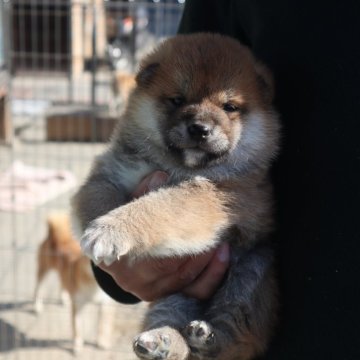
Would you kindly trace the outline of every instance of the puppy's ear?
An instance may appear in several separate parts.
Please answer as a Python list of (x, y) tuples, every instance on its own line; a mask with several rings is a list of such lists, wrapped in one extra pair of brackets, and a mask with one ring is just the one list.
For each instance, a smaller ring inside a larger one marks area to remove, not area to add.
[(151, 82), (151, 81), (160, 65), (159, 63), (151, 63), (141, 67), (136, 77), (136, 81), (139, 86), (148, 86)]
[(266, 66), (260, 63), (255, 64), (255, 68), (257, 75), (257, 79), (260, 90), (262, 93), (263, 98), (266, 103), (271, 104), (273, 100), (274, 96), (274, 82), (273, 77), (271, 73)]

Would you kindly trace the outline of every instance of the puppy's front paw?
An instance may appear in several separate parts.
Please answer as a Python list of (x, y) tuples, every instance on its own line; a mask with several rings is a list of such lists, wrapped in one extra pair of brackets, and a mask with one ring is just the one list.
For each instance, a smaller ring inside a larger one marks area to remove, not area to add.
[(121, 232), (121, 226), (117, 223), (117, 218), (109, 214), (107, 214), (98, 218), (90, 223), (90, 224), (86, 229), (81, 239), (81, 247), (84, 253), (89, 257), (97, 264), (103, 262), (107, 265), (109, 265), (116, 260), (127, 253), (131, 249), (130, 242), (125, 239)]

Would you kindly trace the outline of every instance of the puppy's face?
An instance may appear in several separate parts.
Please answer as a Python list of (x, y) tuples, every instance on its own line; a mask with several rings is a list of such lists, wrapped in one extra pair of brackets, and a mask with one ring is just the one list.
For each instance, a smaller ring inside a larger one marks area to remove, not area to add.
[(141, 125), (151, 139), (166, 152), (166, 156), (175, 162), (189, 168), (196, 168), (210, 166), (242, 152), (241, 148), (250, 142), (263, 142), (266, 135), (266, 114), (270, 109), (272, 87), (271, 80), (263, 67), (257, 64), (248, 50), (233, 39), (217, 35), (200, 34), (194, 35), (178, 36), (166, 41), (152, 54), (146, 58), (137, 77), (138, 86), (135, 95), (138, 102), (136, 106), (141, 108)]

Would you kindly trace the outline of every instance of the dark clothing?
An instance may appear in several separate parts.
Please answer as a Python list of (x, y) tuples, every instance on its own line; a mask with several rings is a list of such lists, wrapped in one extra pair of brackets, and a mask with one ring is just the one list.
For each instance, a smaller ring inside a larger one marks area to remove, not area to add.
[[(360, 0), (293, 0), (187, 0), (180, 32), (185, 33), (203, 31), (223, 33), (235, 37), (251, 47), (254, 52), (273, 72), (276, 85), (276, 106), (281, 115), (283, 126), (282, 152), (273, 169), (273, 174), (278, 210), (278, 228), (275, 238), (278, 247), (279, 273), (282, 295), (281, 323), (276, 336), (264, 359), (285, 360), (360, 360), (360, 347), (357, 343), (360, 333), (360, 233), (359, 219), (360, 185)], [(116, 284), (110, 293), (116, 294)]]
[(282, 297), (281, 325), (277, 336), (268, 354), (263, 358), (281, 360), (306, 360), (315, 359), (360, 360), (360, 347), (357, 343), (360, 333), (360, 210), (360, 0), (354, 0), (316, 0), (188, 0), (180, 30), (184, 33), (203, 31), (218, 32), (232, 36), (249, 45), (254, 52), (274, 73), (276, 88), (276, 106), (280, 113), (283, 125), (283, 138), (282, 153), (274, 168), (274, 180), (278, 211), (278, 228), (276, 239), (278, 243)]
[(140, 302), (138, 298), (120, 288), (109, 274), (103, 271), (92, 263), (92, 267), (96, 280), (101, 288), (115, 300), (124, 304), (134, 304)]

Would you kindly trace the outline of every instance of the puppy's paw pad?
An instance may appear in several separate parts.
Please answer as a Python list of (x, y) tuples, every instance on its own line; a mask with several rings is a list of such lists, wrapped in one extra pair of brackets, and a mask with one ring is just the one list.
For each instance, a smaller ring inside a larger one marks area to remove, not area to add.
[(197, 321), (197, 320), (189, 323), (185, 329), (184, 334), (186, 337), (190, 346), (193, 347), (201, 347), (205, 345), (210, 345), (214, 343), (215, 339), (215, 335), (212, 329), (211, 325), (204, 321)]
[(122, 238), (120, 230), (115, 226), (110, 223), (114, 222), (106, 216), (103, 216), (91, 222), (85, 231), (81, 239), (81, 247), (84, 253), (97, 263), (103, 262), (108, 265), (128, 252), (130, 248), (129, 244)]
[(149, 331), (141, 334), (134, 340), (133, 345), (134, 350), (136, 354), (140, 359), (157, 360), (167, 359), (171, 344), (170, 336), (164, 333), (157, 331)]

